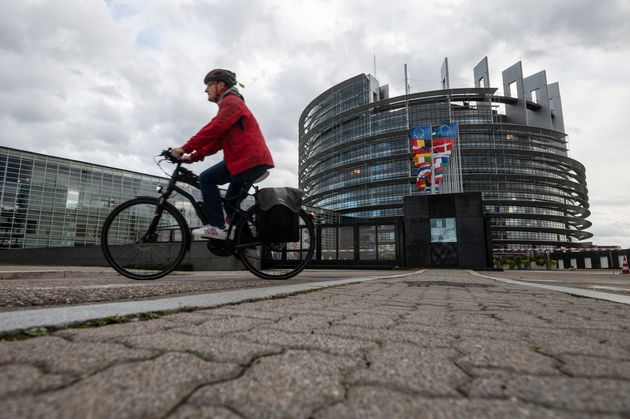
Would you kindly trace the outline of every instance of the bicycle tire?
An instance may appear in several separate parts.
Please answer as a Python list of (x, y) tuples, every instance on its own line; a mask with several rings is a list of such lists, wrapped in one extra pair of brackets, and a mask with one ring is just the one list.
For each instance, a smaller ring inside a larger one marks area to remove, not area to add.
[[(270, 280), (286, 280), (299, 274), (307, 265), (313, 257), (316, 245), (314, 224), (309, 215), (303, 210), (299, 211), (300, 233), (300, 238), (298, 242), (275, 243), (265, 243), (257, 238), (256, 215), (259, 206), (255, 205), (247, 211), (248, 216), (240, 219), (235, 228), (235, 246), (238, 257), (249, 271), (260, 278)], [(245, 238), (246, 225), (250, 229), (254, 240)]]
[(172, 272), (181, 262), (190, 246), (192, 240), (188, 226), (183, 216), (175, 207), (168, 203), (162, 204), (163, 209), (154, 232), (147, 238), (147, 230), (153, 219), (159, 204), (159, 199), (151, 197), (138, 197), (122, 203), (113, 210), (104, 221), (101, 233), (101, 247), (106, 260), (120, 274), (135, 280), (154, 280), (165, 276)]

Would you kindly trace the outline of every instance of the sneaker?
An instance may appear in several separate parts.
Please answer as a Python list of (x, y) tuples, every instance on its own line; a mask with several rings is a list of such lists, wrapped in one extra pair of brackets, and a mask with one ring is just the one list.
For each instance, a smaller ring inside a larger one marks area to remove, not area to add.
[(221, 228), (214, 226), (209, 225), (205, 225), (204, 227), (198, 228), (192, 230), (192, 235), (199, 236), (203, 238), (210, 238), (220, 240), (226, 240), (228, 235), (226, 229)]

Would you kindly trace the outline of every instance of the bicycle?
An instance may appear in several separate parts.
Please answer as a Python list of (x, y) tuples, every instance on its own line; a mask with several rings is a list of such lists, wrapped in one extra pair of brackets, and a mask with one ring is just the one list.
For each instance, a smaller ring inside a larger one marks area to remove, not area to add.
[[(118, 205), (105, 219), (101, 233), (101, 246), (106, 260), (120, 274), (135, 280), (152, 280), (164, 277), (175, 270), (190, 250), (192, 241), (191, 229), (182, 213), (168, 200), (177, 192), (189, 201), (203, 225), (207, 224), (202, 202), (197, 202), (191, 194), (176, 184), (182, 182), (199, 189), (198, 176), (182, 166), (183, 161), (172, 156), (169, 149), (154, 157), (159, 168), (164, 160), (176, 165), (166, 188), (158, 186), (159, 197), (139, 196)], [(285, 280), (293, 277), (302, 271), (312, 258), (315, 248), (315, 233), (312, 218), (303, 209), (299, 209), (299, 239), (295, 242), (267, 242), (258, 236), (261, 211), (257, 203), (244, 209), (247, 196), (255, 197), (259, 190), (255, 184), (267, 177), (270, 172), (244, 185), (237, 198), (227, 197), (221, 200), (234, 211), (228, 225), (228, 240), (208, 239), (208, 251), (218, 256), (234, 256), (240, 259), (247, 270), (262, 279)], [(254, 194), (248, 193), (253, 186)]]

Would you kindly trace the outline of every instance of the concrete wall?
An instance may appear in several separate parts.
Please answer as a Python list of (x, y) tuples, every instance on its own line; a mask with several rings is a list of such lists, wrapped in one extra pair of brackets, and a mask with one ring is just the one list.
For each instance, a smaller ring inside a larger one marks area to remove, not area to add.
[[(88, 247), (69, 247), (26, 249), (0, 249), (0, 262), (4, 264), (61, 266), (109, 266), (102, 253), (100, 246), (92, 246)], [(185, 269), (202, 270), (239, 270), (243, 268), (241, 263), (233, 257), (219, 257), (212, 254), (208, 251), (205, 242), (193, 242), (191, 249), (185, 257), (180, 266)]]

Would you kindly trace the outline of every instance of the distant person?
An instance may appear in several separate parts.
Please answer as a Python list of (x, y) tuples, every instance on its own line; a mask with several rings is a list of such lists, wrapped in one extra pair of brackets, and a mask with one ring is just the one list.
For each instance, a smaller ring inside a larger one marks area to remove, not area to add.
[[(274, 165), (271, 154), (255, 118), (244, 102), (244, 99), (236, 87), (237, 80), (234, 72), (222, 69), (214, 69), (206, 75), (204, 81), (209, 102), (218, 103), (218, 112), (214, 118), (182, 146), (173, 148), (172, 155), (186, 162), (196, 162), (223, 149), (224, 160), (202, 172), (199, 177), (199, 181), (208, 223), (203, 227), (192, 230), (192, 235), (221, 240), (228, 239), (222, 203), (218, 186), (230, 183), (226, 193), (226, 199), (235, 201), (243, 185), (258, 178)], [(232, 217), (232, 212), (227, 205), (225, 211), (228, 218)]]

